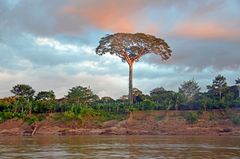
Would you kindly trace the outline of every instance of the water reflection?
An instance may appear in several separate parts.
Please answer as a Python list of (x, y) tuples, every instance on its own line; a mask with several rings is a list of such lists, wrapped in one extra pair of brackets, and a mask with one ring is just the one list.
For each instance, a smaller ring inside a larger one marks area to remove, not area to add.
[(37, 158), (47, 158), (51, 159), (60, 158), (96, 158), (100, 159), (115, 158), (148, 158), (146, 159), (157, 158), (161, 159), (166, 158), (181, 158), (185, 159), (187, 158), (192, 159), (199, 158), (208, 159), (219, 158), (217, 159), (226, 158), (230, 158), (235, 159), (240, 158), (240, 137), (190, 137), (174, 136), (170, 137), (162, 136), (109, 136), (73, 136), (69, 137), (53, 136), (47, 137), (0, 137), (0, 158), (5, 159), (16, 158), (20, 159)]

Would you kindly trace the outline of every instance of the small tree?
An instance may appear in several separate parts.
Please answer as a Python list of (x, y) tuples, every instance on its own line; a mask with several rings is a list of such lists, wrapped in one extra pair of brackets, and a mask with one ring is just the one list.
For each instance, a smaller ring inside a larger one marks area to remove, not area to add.
[(23, 97), (28, 100), (33, 98), (35, 91), (31, 86), (24, 84), (19, 84), (15, 86), (14, 86), (11, 91), (11, 92), (17, 96), (18, 97)]
[(56, 104), (55, 95), (53, 91), (52, 90), (50, 91), (42, 91), (37, 94), (35, 98), (34, 106), (33, 110), (38, 113), (54, 112), (53, 111)]
[(37, 94), (35, 98), (37, 100), (55, 100), (55, 95), (53, 91), (52, 90), (50, 91), (42, 91)]
[(114, 99), (110, 97), (106, 96), (104, 97), (102, 97), (100, 101), (101, 102), (106, 103), (110, 103), (114, 102)]
[(148, 35), (141, 33), (132, 34), (128, 33), (115, 33), (117, 34), (108, 35), (100, 39), (99, 45), (96, 49), (96, 53), (99, 55), (104, 55), (102, 54), (110, 53), (111, 55), (115, 55), (121, 58), (123, 62), (127, 62), (129, 66), (129, 101), (131, 105), (133, 102), (133, 94), (132, 89), (133, 87), (132, 82), (133, 72), (132, 74), (133, 66), (134, 62), (137, 62), (143, 55), (151, 53), (154, 53), (161, 56), (163, 60), (167, 60), (171, 55), (171, 51), (167, 43), (163, 40), (159, 38), (157, 38), (151, 35)]
[(207, 95), (207, 93), (201, 93), (198, 100), (199, 100), (199, 101), (201, 105), (205, 112), (206, 111), (207, 111), (208, 104), (210, 103), (211, 97), (210, 99)]
[(172, 97), (175, 108), (176, 112), (179, 108), (179, 106), (182, 102), (183, 103), (187, 100), (185, 95), (181, 93), (177, 92), (176, 94), (174, 91), (173, 96), (174, 97)]
[(207, 88), (209, 93), (212, 94), (216, 95), (220, 98), (218, 99), (221, 100), (223, 95), (223, 92), (224, 94), (227, 90), (227, 85), (226, 78), (224, 76), (220, 75), (218, 75), (218, 77), (217, 75), (213, 81), (212, 85), (208, 85)]
[(193, 79), (182, 83), (179, 89), (179, 92), (184, 94), (188, 99), (188, 101), (191, 101), (194, 97), (198, 95), (201, 88), (199, 87), (197, 82)]
[(144, 99), (144, 95), (141, 90), (140, 90), (137, 88), (133, 88), (132, 93), (133, 97), (133, 101), (134, 103), (143, 101)]
[(18, 100), (15, 107), (18, 108), (20, 107), (22, 114), (24, 111), (24, 109), (27, 110), (29, 115), (31, 115), (32, 111), (32, 104), (31, 102), (33, 98), (35, 91), (31, 86), (24, 84), (19, 84), (17, 85), (12, 88), (11, 92), (17, 96)]
[(67, 97), (69, 102), (75, 104), (84, 105), (88, 105), (96, 100), (96, 95), (94, 95), (90, 88), (80, 86), (76, 86), (76, 87), (71, 88), (68, 93)]
[(239, 78), (236, 80), (235, 81), (238, 88), (238, 93), (239, 93), (238, 97), (240, 98), (240, 78)]

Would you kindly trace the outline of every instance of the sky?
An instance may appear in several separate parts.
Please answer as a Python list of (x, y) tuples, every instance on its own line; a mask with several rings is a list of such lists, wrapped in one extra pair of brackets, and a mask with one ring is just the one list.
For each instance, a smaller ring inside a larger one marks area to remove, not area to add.
[(10, 91), (15, 84), (29, 84), (37, 91), (53, 90), (59, 99), (67, 94), (69, 89), (75, 86), (82, 86), (89, 87), (99, 96), (110, 96), (116, 99), (123, 95), (128, 94), (128, 65), (115, 56), (107, 55), (100, 56), (96, 55), (95, 50), (101, 37), (110, 34), (121, 32), (135, 33), (140, 32), (153, 35), (166, 41), (172, 49), (172, 57), (166, 61), (162, 61), (159, 55), (150, 54), (143, 57), (134, 66), (133, 85), (147, 94), (153, 89), (161, 86), (168, 90), (177, 91), (179, 86), (185, 81), (195, 79), (201, 87), (201, 91), (206, 91), (206, 85), (211, 84), (214, 77), (220, 74), (225, 76), (229, 85), (233, 85), (235, 81), (240, 75), (240, 0), (234, 0), (110, 0), (14, 0), (0, 0), (0, 98), (12, 95)]

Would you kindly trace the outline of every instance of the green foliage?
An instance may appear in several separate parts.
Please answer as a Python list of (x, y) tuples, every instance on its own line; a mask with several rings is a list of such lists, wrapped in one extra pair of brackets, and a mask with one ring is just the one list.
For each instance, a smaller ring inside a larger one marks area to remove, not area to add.
[[(142, 106), (141, 107), (141, 110), (152, 110), (156, 107), (157, 103), (153, 102), (152, 100), (146, 99), (138, 105)], [(137, 107), (136, 108), (137, 110)]]
[(71, 88), (68, 93), (67, 98), (69, 103), (83, 105), (88, 105), (96, 101), (97, 99), (98, 101), (98, 97), (95, 95), (93, 93), (89, 88), (80, 86), (76, 86), (76, 87)]
[(110, 103), (115, 102), (113, 101), (115, 100), (110, 97), (102, 97), (100, 101), (98, 102), (103, 103)]
[(53, 91), (52, 90), (50, 91), (42, 91), (37, 94), (35, 98), (35, 100), (55, 100), (55, 95)]
[(187, 122), (188, 123), (192, 124), (197, 122), (198, 118), (198, 114), (195, 112), (185, 112), (183, 115), (183, 116)]
[[(168, 110), (172, 109), (181, 110), (195, 110), (197, 111), (217, 109), (238, 108), (240, 107), (240, 99), (237, 95), (238, 87), (235, 85), (227, 88), (223, 93), (221, 98), (217, 98), (213, 90), (203, 93), (198, 93), (191, 101), (187, 101), (187, 98), (183, 91), (181, 92), (183, 93), (165, 90), (163, 87), (153, 89), (150, 93), (150, 95), (144, 95), (139, 89), (133, 88), (133, 94), (135, 103), (130, 105), (122, 100), (115, 100), (110, 97), (103, 97), (100, 101), (98, 98), (89, 88), (78, 86), (70, 89), (68, 95), (64, 98), (57, 100), (55, 98), (54, 91), (41, 91), (36, 95), (35, 99), (31, 99), (34, 91), (29, 85), (16, 85), (13, 89), (17, 96), (0, 99), (0, 121), (3, 121), (14, 118), (20, 118), (25, 119), (29, 123), (33, 123), (38, 120), (34, 116), (30, 116), (32, 112), (37, 118), (39, 114), (49, 113), (53, 113), (57, 112), (59, 114), (58, 119), (62, 121), (78, 121), (83, 124), (85, 121), (92, 120), (100, 122), (108, 120), (120, 120), (125, 118), (129, 112), (136, 110)], [(190, 115), (186, 115), (190, 122), (194, 121), (195, 116), (192, 114)], [(219, 80), (224, 82), (214, 82), (214, 84), (219, 83), (224, 83), (225, 79), (221, 77)], [(198, 84), (194, 81), (190, 81), (194, 86)], [(222, 90), (215, 87), (210, 87), (216, 90)], [(186, 89), (182, 85), (181, 91)], [(238, 118), (234, 119), (232, 118), (236, 122)], [(197, 87), (193, 87), (198, 90)]]
[(173, 107), (174, 106), (173, 102), (173, 98), (174, 92), (172, 91), (168, 91), (166, 90), (162, 87), (158, 88), (156, 88), (151, 91), (150, 92), (150, 96), (153, 101), (157, 103), (164, 109), (169, 109)]
[(240, 127), (240, 115), (235, 115), (234, 117), (233, 115), (231, 119), (232, 121), (235, 125), (239, 125)]
[(0, 122), (2, 122), (6, 120), (14, 118), (14, 113), (10, 112), (0, 112)]
[(43, 116), (37, 115), (28, 115), (30, 116), (26, 116), (24, 119), (25, 122), (27, 122), (27, 124), (31, 125), (35, 123), (36, 122), (41, 121), (45, 118)]
[(175, 110), (178, 110), (178, 108), (181, 103), (185, 103), (187, 101), (187, 97), (182, 93), (173, 93), (172, 100), (174, 107), (175, 105)]
[(237, 113), (233, 111), (229, 110), (228, 112), (227, 110), (227, 114), (228, 116), (235, 125), (239, 125), (240, 127), (240, 114)]
[(62, 121), (68, 121), (77, 120), (81, 120), (81, 115), (75, 114), (75, 113), (71, 111), (67, 111), (63, 113), (62, 117)]
[(183, 85), (182, 83), (179, 89), (179, 92), (185, 95), (188, 99), (188, 101), (193, 100), (193, 98), (197, 96), (198, 95), (201, 88), (199, 86), (197, 82), (193, 79), (188, 81), (183, 82)]
[(53, 112), (56, 105), (57, 104), (56, 101), (51, 99), (52, 100), (48, 100), (44, 99), (46, 100), (36, 100), (33, 104), (33, 112), (36, 113), (44, 113)]
[(112, 54), (110, 55), (115, 55), (119, 57), (124, 61), (131, 62), (128, 60), (135, 61), (136, 61), (143, 55), (151, 53), (154, 53), (161, 56), (164, 60), (168, 59), (171, 55), (172, 50), (171, 52), (170, 48), (167, 43), (163, 40), (159, 38), (154, 37), (154, 36), (141, 33), (132, 34), (128, 33), (115, 33), (117, 34), (108, 35), (104, 37), (103, 36), (99, 42), (99, 46), (96, 49), (96, 54), (101, 55), (108, 53)]
[(109, 35), (102, 37), (100, 41), (99, 40), (99, 45), (96, 49), (96, 54), (101, 55), (107, 54), (108, 53), (120, 57), (123, 62), (127, 62), (129, 66), (129, 103), (133, 105), (133, 98), (132, 79), (132, 70), (134, 62), (137, 62), (143, 55), (153, 53), (157, 55), (160, 55), (163, 60), (168, 60), (171, 56), (171, 50), (167, 43), (163, 40), (154, 36), (141, 33), (132, 34), (130, 33), (114, 33), (116, 34)]
[(214, 96), (218, 97), (219, 101), (227, 90), (227, 85), (226, 78), (224, 76), (220, 75), (218, 75), (218, 77), (217, 75), (213, 81), (212, 85), (208, 85), (207, 87), (209, 95), (210, 93), (213, 97)]
[(15, 103), (13, 105), (13, 111), (16, 112), (26, 113), (26, 112), (30, 113), (32, 109), (32, 103), (30, 101), (23, 97), (19, 97)]
[(31, 99), (34, 95), (35, 91), (31, 86), (24, 84), (17, 84), (19, 85), (15, 85), (12, 89), (11, 92), (16, 95), (20, 97), (23, 97), (27, 99)]
[(79, 124), (83, 124), (89, 121), (101, 122), (109, 120), (121, 120), (127, 117), (126, 116), (125, 114), (120, 114), (113, 112), (106, 112), (102, 110), (97, 110), (90, 107), (79, 105), (72, 105), (72, 106), (69, 111), (65, 111), (67, 112), (57, 114), (55, 117), (56, 120), (64, 122), (75, 121), (81, 123)]

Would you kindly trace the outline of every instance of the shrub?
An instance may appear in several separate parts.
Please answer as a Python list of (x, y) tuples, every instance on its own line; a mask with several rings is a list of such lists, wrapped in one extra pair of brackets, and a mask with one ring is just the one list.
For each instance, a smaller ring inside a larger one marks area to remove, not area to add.
[(228, 116), (232, 122), (236, 125), (239, 125), (240, 127), (240, 114), (238, 114), (235, 112), (230, 111), (226, 113), (228, 114)]
[(79, 120), (80, 122), (81, 120), (81, 115), (80, 114), (78, 115), (71, 111), (67, 111), (63, 113), (59, 113), (54, 116), (55, 120), (62, 121), (60, 122), (64, 122), (75, 121), (73, 120), (77, 121)]
[(237, 116), (234, 116), (231, 118), (232, 122), (236, 125), (240, 125), (240, 115), (235, 115)]
[(11, 112), (0, 112), (0, 122), (2, 122), (6, 120), (14, 118), (14, 114)]
[(197, 122), (198, 118), (198, 114), (195, 112), (186, 112), (185, 114), (184, 112), (184, 117), (187, 122), (188, 123), (192, 124)]
[(31, 125), (36, 122), (43, 120), (43, 116), (32, 115), (30, 116), (26, 116), (24, 119), (24, 121), (28, 123), (30, 125)]
[(63, 113), (63, 118), (68, 121), (73, 120), (75, 120), (79, 118), (78, 115), (77, 116), (74, 112), (70, 111), (67, 111)]

